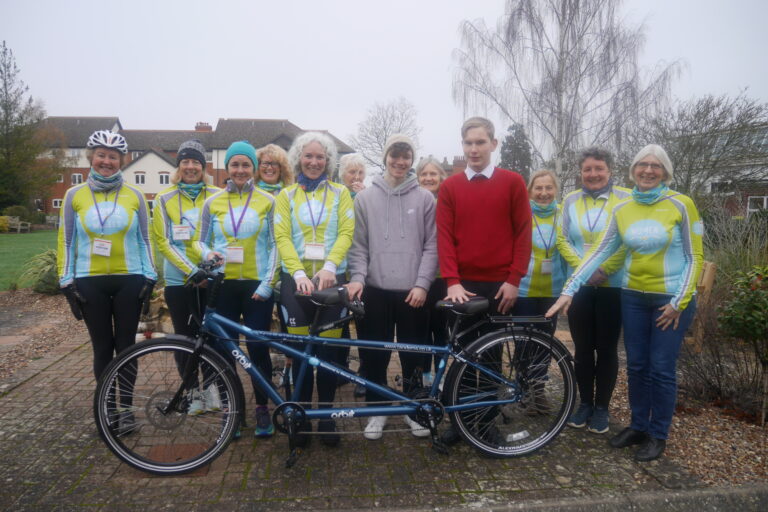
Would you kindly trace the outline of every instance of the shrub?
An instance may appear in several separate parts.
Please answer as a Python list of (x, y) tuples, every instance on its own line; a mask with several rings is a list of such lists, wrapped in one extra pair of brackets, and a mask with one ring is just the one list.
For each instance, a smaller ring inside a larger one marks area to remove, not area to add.
[(3, 215), (13, 217), (19, 217), (19, 219), (23, 221), (30, 222), (31, 218), (30, 211), (26, 207), (19, 205), (15, 205), (6, 207), (3, 211)]
[(30, 258), (23, 266), (21, 275), (19, 277), (19, 284), (23, 284), (30, 285), (35, 292), (53, 295), (59, 293), (60, 291), (57, 269), (57, 254), (56, 250), (51, 249)]
[(4, 233), (8, 232), (9, 228), (9, 224), (10, 222), (8, 216), (0, 216), (0, 233)]
[(732, 294), (720, 309), (720, 321), (727, 334), (750, 345), (753, 351), (755, 358), (760, 364), (763, 376), (763, 384), (760, 422), (764, 425), (766, 412), (768, 405), (768, 266), (754, 266), (749, 272), (740, 272), (734, 282)]
[(761, 212), (751, 215), (748, 219), (732, 217), (730, 212), (724, 208), (713, 205), (702, 210), (702, 215), (705, 227), (704, 246), (706, 259), (714, 262), (718, 269), (718, 278), (727, 282), (733, 282), (737, 277), (739, 272), (747, 271), (756, 265), (762, 264), (768, 260), (768, 214)]
[(718, 310), (717, 305), (728, 301), (731, 295), (729, 286), (722, 280), (714, 286), (708, 301), (697, 305), (693, 343), (684, 343), (678, 364), (679, 382), (681, 388), (686, 390), (689, 396), (704, 400), (715, 400), (732, 404), (746, 411), (756, 411), (759, 407), (760, 365), (756, 363), (753, 353), (747, 344), (739, 340), (729, 337), (717, 319)]

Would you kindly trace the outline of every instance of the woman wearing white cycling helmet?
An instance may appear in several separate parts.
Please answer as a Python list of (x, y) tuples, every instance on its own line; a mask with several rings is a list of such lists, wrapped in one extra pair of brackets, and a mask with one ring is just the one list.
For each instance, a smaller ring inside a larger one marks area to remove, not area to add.
[[(88, 181), (68, 189), (63, 202), (58, 240), (58, 270), (61, 286), (76, 317), (84, 319), (90, 335), (94, 353), (94, 374), (97, 379), (114, 356), (134, 343), (142, 306), (147, 305), (157, 277), (154, 265), (148, 222), (148, 204), (141, 191), (124, 183), (121, 169), (128, 147), (123, 135), (107, 131), (97, 131), (92, 134), (87, 143), (86, 155), (91, 165)], [(130, 376), (121, 379), (120, 398), (114, 397), (114, 426), (126, 434), (134, 428), (131, 393), (133, 384)]]

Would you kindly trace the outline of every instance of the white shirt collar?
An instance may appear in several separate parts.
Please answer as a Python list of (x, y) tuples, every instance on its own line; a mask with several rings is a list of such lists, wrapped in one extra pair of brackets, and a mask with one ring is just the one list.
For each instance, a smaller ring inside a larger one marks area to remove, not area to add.
[[(485, 177), (489, 179), (492, 177), (494, 170), (494, 165), (490, 162), (489, 165), (479, 173), (485, 176)], [(468, 180), (472, 180), (474, 176), (478, 173), (472, 170), (468, 165), (464, 172)]]

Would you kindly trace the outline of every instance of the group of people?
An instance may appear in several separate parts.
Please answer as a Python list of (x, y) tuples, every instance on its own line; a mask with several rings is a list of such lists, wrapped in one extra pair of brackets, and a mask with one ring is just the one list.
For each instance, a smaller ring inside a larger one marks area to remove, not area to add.
[[(307, 335), (317, 306), (301, 296), (333, 286), (346, 285), (351, 297), (363, 299), (368, 314), (356, 324), (359, 339), (445, 344), (445, 319), (432, 308), (439, 299), (464, 302), (477, 295), (488, 298), (492, 314), (545, 315), (553, 320), (546, 329), (554, 333), (557, 312), (567, 313), (573, 339), (580, 404), (568, 424), (597, 433), (608, 432), (608, 408), (618, 372), (617, 341), (624, 325), (632, 424), (609, 441), (616, 448), (640, 444), (637, 460), (653, 460), (663, 452), (675, 403), (675, 363), (682, 337), (693, 316), (695, 285), (702, 261), (702, 225), (691, 199), (668, 188), (674, 170), (664, 150), (656, 145), (642, 148), (631, 165), (632, 190), (613, 185), (611, 153), (597, 147), (584, 150), (579, 161), (582, 185), (558, 204), (559, 178), (551, 170), (534, 171), (527, 186), (520, 174), (492, 166), (490, 157), (497, 146), (493, 124), (485, 118), (468, 118), (460, 130), (467, 169), (448, 178), (439, 160), (423, 158), (414, 171), (417, 147), (409, 137), (397, 133), (387, 140), (383, 155), (384, 172), (365, 187), (365, 161), (356, 153), (339, 158), (334, 142), (324, 133), (308, 132), (296, 138), (288, 152), (273, 144), (257, 150), (245, 140), (233, 143), (224, 155), (228, 180), (223, 190), (209, 184), (204, 147), (198, 140), (185, 141), (179, 148), (171, 186), (157, 195), (151, 218), (142, 192), (123, 182), (121, 170), (128, 144), (120, 134), (99, 130), (88, 139), (87, 155), (92, 167), (87, 182), (69, 189), (62, 204), (59, 240), (59, 281), (74, 311), (83, 315), (94, 347), (94, 373), (97, 378), (114, 355), (133, 343), (140, 313), (157, 281), (152, 246), (164, 255), (165, 297), (176, 333), (195, 336), (197, 327), (189, 318), (205, 304), (205, 287), (183, 287), (203, 260), (220, 259), (225, 277), (216, 307), (223, 316), (257, 330), (269, 330), (275, 301), (284, 332)], [(332, 407), (337, 387), (337, 376), (308, 367), (304, 374), (302, 402), (310, 402), (316, 384), (319, 407)], [(432, 356), (401, 351), (402, 385), (406, 393), (422, 387), (431, 374)], [(361, 371), (372, 381), (386, 386), (390, 352), (360, 349)], [(255, 436), (268, 437), (274, 432), (266, 395), (255, 388)], [(192, 391), (189, 414), (202, 414), (219, 406), (216, 386), (204, 386)], [(249, 356), (269, 381), (273, 365), (266, 346), (248, 343)], [(134, 423), (129, 392), (123, 392), (117, 403), (117, 427), (130, 431)], [(316, 355), (342, 366), (346, 364), (348, 348), (319, 344)], [(381, 437), (388, 417), (370, 417), (363, 436), (373, 440)], [(324, 444), (340, 443), (333, 419), (318, 422)], [(320, 310), (322, 324), (344, 317), (340, 304)], [(429, 431), (406, 416), (405, 421), (415, 436), (427, 436)], [(448, 445), (459, 439), (450, 426), (441, 436)], [(319, 333), (325, 337), (349, 336), (340, 327)], [(379, 397), (369, 389), (365, 400), (375, 402)], [(299, 365), (293, 365), (293, 379), (299, 380)]]

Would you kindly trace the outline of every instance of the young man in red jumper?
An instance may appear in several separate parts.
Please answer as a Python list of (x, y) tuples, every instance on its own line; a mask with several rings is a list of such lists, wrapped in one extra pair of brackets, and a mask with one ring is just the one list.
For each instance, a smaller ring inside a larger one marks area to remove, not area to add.
[[(491, 164), (491, 155), (498, 143), (494, 136), (494, 126), (488, 119), (474, 116), (463, 123), (461, 131), (463, 149), (467, 164), (465, 171), (449, 177), (442, 185), (439, 192), (436, 217), (440, 271), (448, 286), (446, 300), (462, 303), (477, 295), (488, 298), (491, 304), (490, 312), (505, 314), (512, 308), (517, 298), (520, 280), (527, 272), (531, 249), (531, 211), (525, 182), (518, 173), (495, 167)], [(450, 426), (440, 439), (447, 444), (454, 444), (460, 438)], [(491, 424), (495, 413), (488, 415), (487, 421)], [(499, 432), (490, 427), (489, 436)]]

